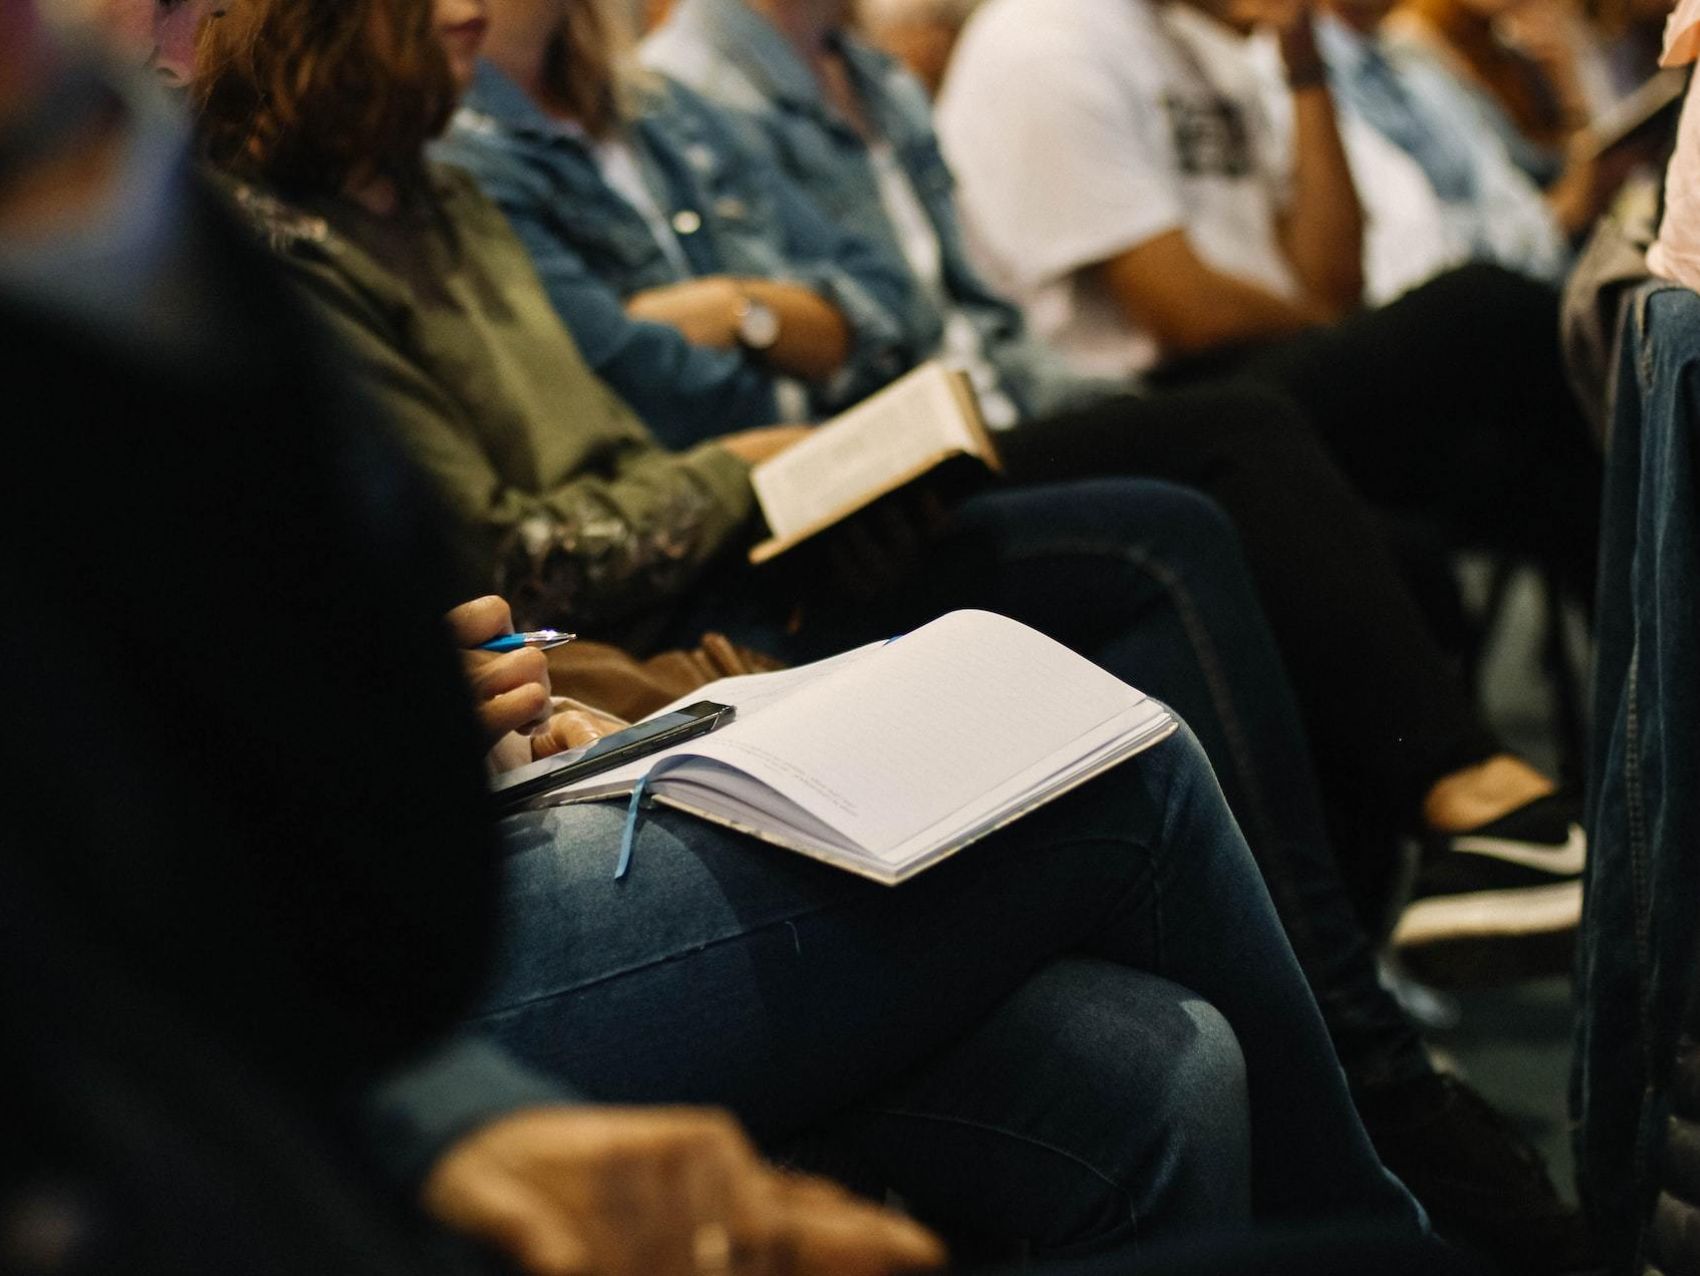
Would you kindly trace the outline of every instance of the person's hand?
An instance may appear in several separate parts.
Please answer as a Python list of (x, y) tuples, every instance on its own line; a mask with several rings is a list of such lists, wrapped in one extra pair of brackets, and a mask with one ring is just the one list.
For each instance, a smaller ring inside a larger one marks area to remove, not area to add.
[(757, 428), (725, 436), (718, 440), (719, 445), (753, 467), (777, 455), (806, 436), (812, 427), (804, 425), (782, 425)]
[(1587, 121), (1590, 113), (1578, 66), (1580, 48), (1564, 6), (1545, 0), (1514, 4), (1494, 20), (1494, 32), (1530, 60), (1545, 78), (1558, 99), (1565, 119), (1571, 127), (1579, 127)]
[(508, 603), (498, 596), (487, 596), (459, 605), (445, 616), (455, 644), (462, 649), (464, 670), (472, 689), (480, 720), (491, 746), (511, 732), (528, 732), (549, 722), (551, 706), (551, 687), (547, 660), (543, 652), (532, 647), (502, 654), (477, 650), (479, 644), (515, 631)]
[(739, 308), (743, 298), (736, 282), (727, 276), (709, 276), (644, 290), (627, 299), (625, 310), (634, 319), (664, 324), (678, 329), (691, 344), (729, 350), (736, 346)]
[(425, 1206), (443, 1223), (492, 1244), (533, 1276), (877, 1276), (936, 1268), (945, 1260), (944, 1248), (930, 1233), (901, 1216), (866, 1203), (824, 1181), (780, 1172), (762, 1162), (730, 1116), (707, 1109), (566, 1107), (520, 1111), (463, 1137), (437, 1162), (424, 1187)]
[(572, 748), (582, 747), (630, 725), (587, 705), (575, 705), (555, 712), (546, 724), (532, 733), (530, 739), (532, 760), (540, 760)]
[(1575, 241), (1585, 234), (1609, 205), (1627, 178), (1643, 163), (1651, 161), (1654, 147), (1621, 146), (1601, 155), (1593, 155), (1587, 150), (1584, 139), (1579, 135), (1569, 145), (1564, 169), (1544, 194), (1556, 222), (1568, 237)]

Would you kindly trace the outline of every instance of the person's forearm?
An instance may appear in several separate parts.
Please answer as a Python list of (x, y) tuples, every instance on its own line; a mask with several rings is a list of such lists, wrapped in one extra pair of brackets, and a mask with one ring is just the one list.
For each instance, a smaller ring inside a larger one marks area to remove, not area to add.
[(1190, 353), (1277, 338), (1332, 320), (1332, 312), (1309, 300), (1294, 301), (1232, 276), (1219, 275), (1201, 292), (1193, 324), (1180, 339), (1164, 343), (1168, 353)]
[(824, 380), (840, 370), (850, 351), (850, 329), (837, 307), (812, 291), (800, 285), (742, 278), (737, 285), (744, 295), (771, 308), (779, 318), (778, 338), (772, 347), (762, 353), (763, 362), (775, 371), (812, 381)]
[(1296, 275), (1308, 294), (1337, 318), (1359, 304), (1363, 287), (1362, 250), (1364, 218), (1341, 136), (1323, 64), (1308, 17), (1280, 37), (1284, 70), (1292, 87), (1295, 148), (1294, 198), (1283, 228), (1284, 247)]
[(627, 298), (625, 308), (631, 317), (676, 328), (694, 345), (721, 350), (738, 350), (740, 321), (745, 306), (752, 301), (768, 306), (779, 320), (777, 338), (769, 348), (749, 353), (766, 369), (811, 380), (823, 380), (837, 371), (849, 355), (851, 338), (849, 326), (835, 305), (801, 284), (760, 279), (708, 276), (643, 291)]
[(1280, 337), (1330, 320), (1330, 312), (1308, 297), (1289, 299), (1251, 282), (1210, 267), (1193, 251), (1183, 231), (1177, 228), (1102, 264), (1095, 272), (1106, 291), (1117, 300), (1132, 325), (1149, 333), (1167, 357), (1183, 356)]

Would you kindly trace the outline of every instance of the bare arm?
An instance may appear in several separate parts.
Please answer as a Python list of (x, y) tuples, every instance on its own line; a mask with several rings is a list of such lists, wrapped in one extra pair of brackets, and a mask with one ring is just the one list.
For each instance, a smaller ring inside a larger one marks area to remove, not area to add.
[(1305, 291), (1334, 319), (1357, 306), (1363, 291), (1363, 214), (1346, 156), (1307, 5), (1286, 0), (1255, 0), (1255, 5), (1277, 31), (1285, 73), (1293, 89), (1295, 176), (1292, 203), (1279, 228), (1283, 249)]
[(747, 299), (772, 308), (780, 323), (775, 345), (760, 353), (761, 361), (773, 370), (812, 381), (826, 379), (839, 369), (850, 352), (850, 329), (836, 307), (811, 290), (795, 283), (712, 276), (639, 292), (627, 300), (627, 311), (632, 317), (676, 327), (694, 344), (723, 349), (736, 348), (740, 308)]
[(1125, 251), (1095, 268), (1096, 274), (1133, 324), (1153, 335), (1166, 356), (1196, 353), (1235, 343), (1276, 337), (1329, 320), (1327, 308), (1307, 301), (1293, 302), (1254, 284), (1213, 269), (1199, 258), (1181, 229), (1176, 228)]

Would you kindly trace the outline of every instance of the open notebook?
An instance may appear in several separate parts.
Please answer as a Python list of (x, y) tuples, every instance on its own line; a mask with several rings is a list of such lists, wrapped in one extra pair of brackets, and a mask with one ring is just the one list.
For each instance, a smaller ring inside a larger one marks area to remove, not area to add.
[(1674, 128), (1689, 78), (1686, 69), (1667, 66), (1659, 70), (1613, 107), (1587, 125), (1573, 144), (1579, 157), (1595, 160), (1622, 146), (1661, 141), (1661, 129)]
[(541, 797), (539, 806), (627, 796), (647, 773), (647, 791), (656, 801), (887, 884), (898, 883), (1169, 735), (1177, 723), (1165, 707), (1052, 640), (1012, 620), (982, 611), (951, 613), (905, 636), (797, 669), (725, 679), (695, 690), (678, 704), (707, 699), (737, 706), (737, 720), (714, 733)]
[(971, 456), (995, 470), (1000, 464), (966, 374), (931, 360), (811, 432), (805, 438), (752, 470), (751, 483), (772, 535), (750, 550), (750, 560), (758, 564), (774, 557), (957, 456)]

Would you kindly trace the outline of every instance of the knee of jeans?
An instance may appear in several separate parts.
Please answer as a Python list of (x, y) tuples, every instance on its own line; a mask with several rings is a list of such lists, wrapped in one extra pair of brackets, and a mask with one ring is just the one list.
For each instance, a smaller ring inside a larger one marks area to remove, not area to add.
[[(1532, 342), (1538, 335), (1550, 340), (1549, 318), (1557, 315), (1558, 297), (1554, 288), (1519, 272), (1492, 263), (1478, 262), (1456, 267), (1426, 286), (1449, 295), (1452, 301), (1451, 319), (1458, 323), (1473, 325), (1502, 340), (1521, 338)], [(1523, 320), (1529, 321), (1527, 329), (1520, 324)]]
[(1174, 733), (1145, 757), (1141, 764), (1152, 776), (1165, 784), (1171, 793), (1193, 793), (1201, 784), (1209, 791), (1221, 792), (1212, 762), (1193, 728), (1172, 706), (1164, 704), (1177, 723)]
[(1177, 1154), (1211, 1170), (1244, 1154), (1249, 1143), (1248, 1098), (1245, 1060), (1237, 1037), (1230, 1023), (1215, 1007), (1195, 996), (1188, 996), (1178, 1003), (1174, 1017), (1164, 1027), (1167, 1037), (1168, 1076), (1162, 1097)]
[(1142, 481), (1128, 504), (1127, 540), (1132, 544), (1149, 543), (1159, 557), (1171, 563), (1220, 562), (1225, 556), (1237, 562), (1240, 554), (1238, 533), (1232, 518), (1214, 499), (1197, 489), (1176, 484)]
[(1056, 963), (1042, 978), (1068, 1003), (1070, 1013), (1055, 1034), (1053, 1063), (1061, 1063), (1073, 1077), (1072, 1095), (1059, 1102), (1053, 1115), (1087, 1132), (1082, 1145), (1091, 1148), (1071, 1207), (1056, 1212), (1057, 1233), (1036, 1239), (1047, 1248), (1075, 1248), (1130, 1232), (1143, 1240), (1198, 1225), (1232, 1225), (1249, 1211), (1249, 1118), (1244, 1058), (1232, 1027), (1215, 1008), (1184, 989), (1154, 976), (1083, 960)]

